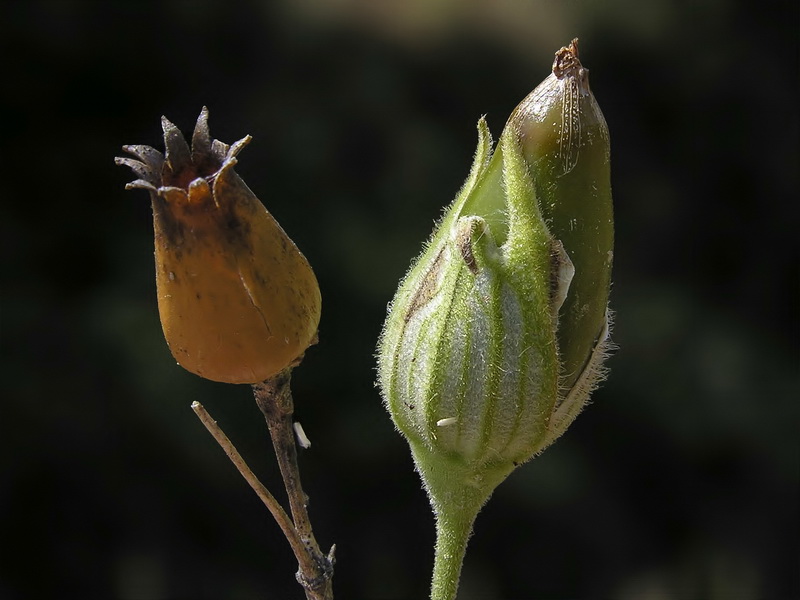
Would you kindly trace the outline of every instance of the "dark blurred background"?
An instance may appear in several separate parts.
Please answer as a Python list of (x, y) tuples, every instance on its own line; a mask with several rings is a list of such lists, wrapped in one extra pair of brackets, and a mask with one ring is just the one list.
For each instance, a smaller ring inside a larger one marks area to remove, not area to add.
[(800, 598), (798, 348), (798, 8), (794, 2), (648, 1), (285, 0), (237, 3), (199, 0), (154, 2), (6, 1), (0, 10), (3, 79), (0, 340), (0, 547), (0, 598), (233, 599), (303, 597), (294, 579), (296, 564), (275, 523), (189, 409), (194, 399), (204, 403), (275, 494), (281, 492), (265, 427), (247, 387), (209, 383), (177, 368), (162, 337), (156, 308), (150, 206), (145, 192), (123, 190), (132, 173), (112, 163), (122, 144), (161, 145), (159, 118), (164, 113), (188, 133), (203, 105), (210, 107), (212, 135), (229, 143), (249, 133), (255, 139), (240, 158), (239, 171), (308, 257), (320, 280), (324, 303), (319, 343), (294, 374), (297, 415), (314, 445), (300, 459), (320, 544), (337, 544), (335, 587), (338, 599), (414, 599), (427, 597), (434, 524), (404, 441), (395, 433), (375, 388), (374, 349), (388, 301), (437, 217), (465, 179), (476, 144), (476, 120), (485, 113), (496, 136), (515, 105), (549, 73), (553, 52), (576, 35), (611, 130), (617, 237), (613, 299), (619, 350), (610, 363), (612, 376), (564, 438), (502, 485), (479, 518), (467, 557), (460, 599), (752, 600)]

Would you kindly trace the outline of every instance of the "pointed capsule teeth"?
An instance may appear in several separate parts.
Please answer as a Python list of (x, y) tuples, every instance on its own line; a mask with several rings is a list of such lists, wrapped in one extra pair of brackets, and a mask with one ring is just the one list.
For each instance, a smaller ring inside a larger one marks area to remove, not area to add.
[(204, 190), (209, 188), (208, 183), (206, 179), (201, 177), (198, 177), (190, 182), (188, 189), (191, 193), (192, 190)]
[(123, 151), (132, 155), (144, 163), (149, 165), (156, 171), (160, 171), (163, 164), (164, 158), (163, 154), (159, 151), (152, 147), (147, 145), (125, 145), (121, 147)]
[(221, 163), (226, 159), (230, 146), (218, 140), (214, 139), (211, 144), (211, 152), (214, 157)]
[(218, 185), (223, 187), (232, 184), (234, 178), (236, 177), (234, 168), (238, 161), (235, 157), (225, 160), (219, 171), (215, 175), (213, 179), (213, 186), (215, 191), (218, 190)]
[(189, 195), (187, 190), (185, 189), (173, 186), (165, 186), (157, 189), (157, 194), (167, 202), (176, 205), (184, 205), (187, 203)]
[[(124, 145), (121, 149), (134, 157), (116, 157), (116, 164), (131, 168), (138, 179), (129, 188), (145, 188), (170, 202), (183, 202), (190, 188), (197, 179), (206, 179), (209, 185), (215, 186), (218, 179), (224, 179), (228, 185), (236, 177), (232, 168), (238, 163), (236, 157), (252, 138), (248, 135), (231, 145), (226, 144), (211, 137), (209, 127), (209, 109), (203, 106), (198, 116), (191, 140), (191, 147), (178, 127), (163, 115), (161, 121), (166, 150), (164, 154), (147, 145)], [(194, 183), (195, 196), (200, 197), (202, 190)], [(183, 195), (177, 193), (182, 188)]]
[(162, 115), (161, 119), (162, 131), (166, 133), (169, 129), (177, 129), (177, 127), (164, 115)]
[(149, 182), (142, 179), (137, 179), (125, 185), (125, 190), (138, 189), (144, 189), (150, 192), (158, 193), (158, 189), (154, 185)]
[(147, 181), (154, 185), (158, 183), (158, 179), (159, 173), (155, 172), (154, 171), (151, 165), (135, 159), (124, 157), (115, 157), (115, 164), (119, 166), (126, 166), (130, 168), (138, 178)]
[(191, 152), (187, 143), (183, 135), (177, 127), (164, 116), (162, 116), (162, 126), (166, 151), (166, 162), (174, 174), (189, 165), (191, 161)]
[(141, 180), (145, 181), (151, 186), (159, 186), (164, 161), (164, 157), (160, 152), (149, 146), (143, 145), (123, 145), (122, 150), (136, 157), (135, 159), (127, 157), (115, 157), (115, 164), (131, 168), (136, 176)]
[(218, 206), (220, 205), (215, 198), (213, 198), (212, 192), (208, 182), (205, 178), (200, 177), (193, 180), (188, 187), (188, 199), (191, 204), (200, 204), (211, 200)]
[(227, 156), (228, 159), (232, 159), (238, 155), (244, 148), (244, 147), (248, 145), (252, 139), (251, 135), (247, 135), (230, 146)]
[(209, 113), (208, 108), (204, 106), (201, 111), (196, 123), (192, 138), (192, 159), (197, 166), (209, 158), (212, 153), (212, 143), (208, 123)]

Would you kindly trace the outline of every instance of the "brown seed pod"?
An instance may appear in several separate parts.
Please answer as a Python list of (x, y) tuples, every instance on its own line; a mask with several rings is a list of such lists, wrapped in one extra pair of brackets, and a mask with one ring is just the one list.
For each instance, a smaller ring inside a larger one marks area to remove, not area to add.
[(142, 188), (150, 193), (154, 217), (156, 274), (159, 311), (164, 334), (172, 354), (181, 366), (206, 379), (230, 383), (258, 383), (299, 362), (306, 348), (315, 342), (322, 304), (317, 280), (306, 258), (234, 170), (237, 155), (252, 138), (248, 136), (230, 146), (210, 137), (207, 108), (203, 108), (194, 131), (191, 149), (176, 126), (162, 117), (166, 156), (149, 146), (123, 146), (123, 150), (136, 158), (116, 158), (117, 164), (129, 166), (139, 178), (125, 187)]

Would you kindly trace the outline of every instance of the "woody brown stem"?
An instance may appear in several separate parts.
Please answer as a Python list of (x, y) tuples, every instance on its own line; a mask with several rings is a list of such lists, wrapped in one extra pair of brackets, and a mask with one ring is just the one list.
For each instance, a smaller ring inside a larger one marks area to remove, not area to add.
[(332, 600), (333, 553), (335, 545), (327, 555), (323, 554), (314, 536), (307, 509), (308, 498), (302, 488), (298, 463), (293, 424), (293, 401), (290, 387), (291, 367), (271, 378), (252, 386), (257, 405), (265, 417), (273, 444), (288, 497), (295, 530), (304, 548), (306, 560), (301, 561), (298, 556), (299, 568), (297, 575), (298, 582), (304, 587), (308, 600)]

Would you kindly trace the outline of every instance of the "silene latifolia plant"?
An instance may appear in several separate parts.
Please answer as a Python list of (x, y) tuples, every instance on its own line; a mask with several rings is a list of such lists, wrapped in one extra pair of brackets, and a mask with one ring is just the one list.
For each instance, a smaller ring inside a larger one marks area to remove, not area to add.
[(123, 146), (123, 150), (135, 158), (116, 158), (117, 164), (130, 167), (138, 178), (125, 187), (149, 191), (154, 219), (156, 286), (160, 318), (165, 338), (175, 360), (188, 371), (212, 381), (251, 385), (258, 406), (266, 420), (289, 501), (291, 518), (253, 473), (222, 430), (197, 401), (191, 407), (273, 515), (292, 548), (300, 566), (296, 576), (308, 600), (332, 600), (334, 548), (324, 555), (314, 537), (306, 507), (307, 499), (300, 482), (295, 436), (301, 445), (310, 445), (300, 425), (293, 421), (293, 401), (290, 389), (291, 370), (299, 364), (307, 348), (316, 342), (321, 308), (321, 296), (316, 277), (305, 257), (235, 170), (238, 155), (250, 140), (249, 135), (231, 146), (210, 137), (207, 108), (202, 109), (192, 136), (191, 148), (177, 127), (162, 117), (165, 153), (143, 145)]
[[(431, 599), (455, 599), (465, 550), (477, 514), (494, 490), (515, 468), (546, 448), (570, 425), (603, 375), (603, 361), (609, 351), (609, 295), (613, 240), (613, 221), (609, 169), (609, 140), (606, 124), (592, 93), (574, 41), (556, 53), (552, 74), (515, 108), (494, 150), (485, 120), (478, 122), (478, 147), (469, 177), (396, 292), (379, 343), (379, 382), (386, 405), (398, 429), (406, 437), (436, 515), (437, 534)], [(164, 153), (143, 144), (122, 147), (131, 157), (117, 158), (117, 164), (132, 168), (137, 178), (126, 187), (147, 190), (153, 209), (158, 307), (165, 339), (176, 361), (188, 371), (212, 381), (251, 385), (258, 405), (266, 420), (289, 501), (290, 516), (256, 477), (219, 426), (197, 401), (192, 408), (275, 518), (299, 562), (297, 577), (308, 600), (332, 600), (334, 548), (323, 554), (313, 534), (300, 481), (296, 445), (311, 444), (294, 418), (289, 379), (308, 347), (316, 342), (322, 300), (314, 272), (302, 253), (233, 168), (250, 136), (230, 145), (210, 137), (206, 108), (200, 114), (189, 145), (177, 127), (163, 117)]]
[(609, 295), (613, 246), (613, 217), (609, 164), (609, 137), (606, 122), (589, 87), (588, 72), (579, 62), (577, 39), (556, 53), (551, 74), (514, 109), (492, 153), (492, 140), (484, 119), (478, 122), (478, 146), (468, 178), (402, 282), (392, 301), (379, 343), (379, 383), (386, 406), (396, 426), (406, 438), (435, 514), (437, 536), (431, 594), (432, 600), (451, 600), (456, 597), (463, 559), (476, 515), (498, 485), (518, 466), (544, 450), (564, 432), (584, 406), (603, 375), (603, 362), (609, 350)]

